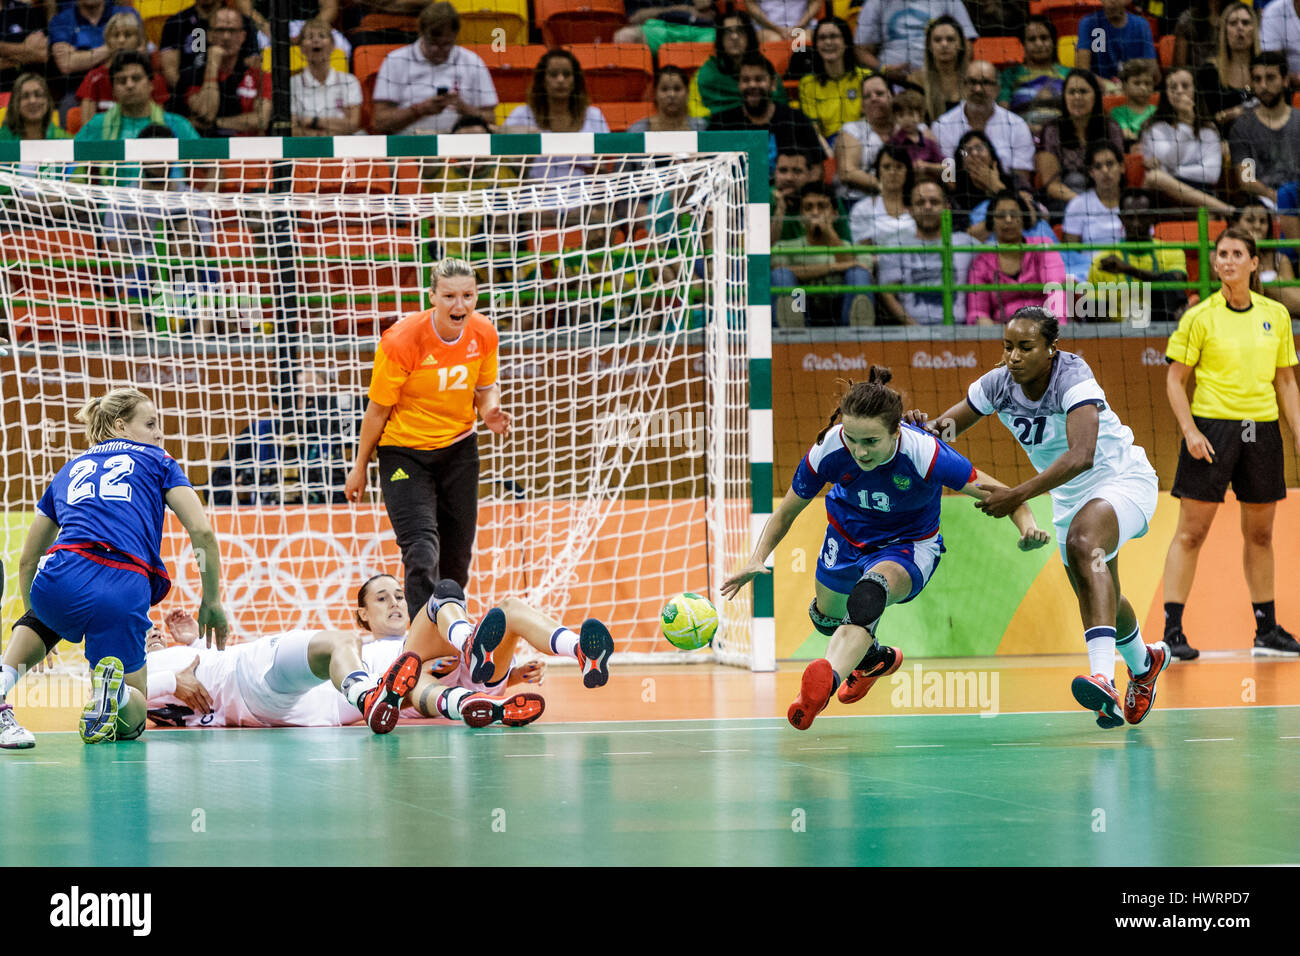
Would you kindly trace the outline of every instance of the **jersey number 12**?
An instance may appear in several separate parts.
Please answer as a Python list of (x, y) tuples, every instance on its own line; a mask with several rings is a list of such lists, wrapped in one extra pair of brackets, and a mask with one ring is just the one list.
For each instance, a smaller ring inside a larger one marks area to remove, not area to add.
[[(115, 501), (130, 501), (132, 489), (123, 479), (134, 471), (134, 462), (130, 455), (116, 455), (104, 461), (105, 472), (98, 481), (98, 495), (101, 499)], [(96, 489), (93, 478), (98, 466), (94, 460), (87, 459), (77, 462), (71, 469), (66, 501), (71, 505), (96, 496)]]

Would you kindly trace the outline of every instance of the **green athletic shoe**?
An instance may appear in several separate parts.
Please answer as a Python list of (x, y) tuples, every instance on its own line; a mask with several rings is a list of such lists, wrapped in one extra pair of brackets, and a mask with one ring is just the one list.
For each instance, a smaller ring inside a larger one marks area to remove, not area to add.
[(93, 672), (91, 696), (83, 711), (79, 721), (79, 731), (83, 742), (90, 744), (115, 741), (116, 737), (116, 727), (119, 705), (118, 698), (124, 678), (123, 664), (116, 657), (104, 657), (96, 665)]

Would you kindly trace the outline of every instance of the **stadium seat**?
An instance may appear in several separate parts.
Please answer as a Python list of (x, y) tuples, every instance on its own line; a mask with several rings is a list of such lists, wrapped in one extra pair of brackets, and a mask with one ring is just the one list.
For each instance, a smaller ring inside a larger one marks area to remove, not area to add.
[(1171, 68), (1173, 64), (1175, 41), (1175, 35), (1168, 34), (1159, 38), (1156, 43), (1157, 54), (1161, 69), (1167, 71)]
[[(1190, 242), (1194, 243), (1198, 241), (1198, 224), (1196, 220), (1159, 221), (1155, 226), (1153, 236), (1157, 241), (1174, 242)], [(1199, 280), (1199, 255), (1196, 248), (1184, 250), (1186, 257), (1188, 280), (1193, 281)], [(1214, 242), (1227, 226), (1225, 220), (1211, 220), (1208, 225), (1209, 242)]]
[(489, 45), (476, 45), (468, 48), (482, 59), (490, 71), (499, 101), (519, 103), (525, 100), (538, 63), (548, 48), (543, 45), (508, 45), (505, 50), (499, 52)]
[(10, 302), (13, 334), (17, 341), (33, 340), (37, 341), (101, 339), (118, 328), (116, 313), (105, 302), (89, 300), (73, 302), (44, 303), (15, 298)]
[(390, 52), (401, 47), (404, 44), (375, 44), (355, 48), (353, 55), (353, 75), (357, 76), (362, 88), (363, 98), (361, 125), (363, 130), (370, 130), (373, 112), (373, 92), (378, 73), (383, 61)]
[(151, 18), (160, 17), (164, 19), (192, 6), (194, 0), (135, 0), (134, 4), (128, 3), (127, 6), (133, 6), (143, 21), (147, 22)]
[(782, 42), (773, 42), (761, 44), (761, 52), (771, 63), (778, 76), (783, 76), (788, 68), (792, 52), (788, 43)]
[(529, 26), (527, 0), (452, 0), (461, 18), (461, 28), (458, 40), (460, 45), (491, 44), (499, 38), (493, 32), (499, 29), (504, 31), (503, 41), (509, 46), (521, 46), (527, 44)]
[(166, 22), (169, 16), (153, 16), (144, 19), (144, 26), (147, 38), (152, 45), (156, 48), (160, 48), (162, 33)]
[(660, 46), (657, 52), (658, 62), (661, 67), (671, 65), (682, 69), (690, 77), (715, 53), (715, 46), (710, 43), (667, 43)]
[(611, 42), (617, 29), (627, 23), (623, 0), (534, 0), (535, 15), (545, 43), (549, 46), (569, 45), (580, 43)]
[[(1105, 94), (1103, 97), (1103, 106), (1104, 110), (1108, 115), (1113, 109), (1122, 105), (1127, 101), (1127, 97), (1121, 93), (1119, 94)], [(1159, 93), (1153, 93), (1149, 100), (1150, 105), (1158, 105)]]
[(1077, 34), (1069, 36), (1060, 36), (1058, 39), (1058, 61), (1068, 69), (1074, 67), (1075, 63), (1075, 58), (1077, 38)]
[(391, 194), (394, 190), (393, 170), (387, 161), (370, 159), (334, 158), (336, 159), (302, 160), (295, 167), (293, 189), (294, 193), (366, 193)]
[[(290, 73), (297, 73), (306, 66), (305, 58), (300, 47), (296, 43), (290, 46)], [(332, 68), (345, 74), (349, 72), (346, 52), (336, 47), (331, 53), (330, 64)], [(268, 73), (271, 69), (271, 48), (268, 47), (262, 51), (262, 69)]]
[(1144, 156), (1140, 153), (1135, 151), (1125, 154), (1125, 177), (1126, 185), (1132, 188), (1140, 188), (1145, 178)]
[(653, 61), (648, 47), (640, 44), (595, 44), (575, 43), (568, 46), (569, 50), (576, 56), (585, 76), (587, 90), (592, 103), (627, 102), (648, 98), (653, 77)]
[(975, 39), (973, 49), (973, 59), (988, 61), (999, 68), (1024, 61), (1024, 50), (1021, 41), (1014, 37), (984, 37)]
[(1293, 94), (1292, 107), (1300, 109), (1300, 92)]
[(65, 131), (71, 135), (75, 135), (82, 127), (83, 123), (80, 106), (76, 106), (69, 109), (64, 127)]
[[(504, 127), (506, 120), (513, 111), (524, 103), (521, 102), (499, 102), (495, 109), (495, 125), (498, 127)], [(508, 129), (504, 132), (510, 132)]]
[(611, 131), (616, 132), (624, 132), (632, 124), (648, 117), (655, 111), (654, 103), (646, 101), (635, 102), (601, 102), (598, 107), (605, 117)]
[(392, 30), (417, 35), (419, 31), (418, 18), (414, 16), (405, 16), (386, 13), (367, 13), (362, 18), (357, 29), (363, 32), (378, 32), (386, 30)]
[(1077, 42), (1079, 22), (1088, 15), (1101, 9), (1100, 0), (1031, 0), (1030, 13), (1044, 15), (1053, 22), (1057, 30), (1058, 36), (1062, 40), (1068, 37)]

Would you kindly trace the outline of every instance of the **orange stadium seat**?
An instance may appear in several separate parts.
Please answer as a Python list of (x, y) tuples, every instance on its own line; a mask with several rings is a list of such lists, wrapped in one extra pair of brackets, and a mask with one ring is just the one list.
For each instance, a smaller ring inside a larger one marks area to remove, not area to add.
[(681, 69), (690, 77), (713, 55), (715, 50), (714, 45), (709, 43), (667, 43), (660, 46), (657, 52), (659, 66), (673, 65)]
[(494, 32), (499, 29), (505, 32), (500, 38), (508, 45), (523, 45), (527, 43), (529, 22), (527, 0), (452, 0), (461, 20), (461, 28), (458, 41), (461, 45), (490, 44), (499, 38)]
[(1172, 67), (1173, 63), (1175, 43), (1175, 35), (1168, 34), (1159, 38), (1156, 42), (1156, 46), (1158, 58), (1161, 68), (1166, 71)]
[(1132, 188), (1140, 188), (1145, 178), (1144, 156), (1140, 153), (1135, 151), (1125, 154), (1125, 175), (1126, 185)]
[(14, 336), (17, 340), (98, 339), (118, 328), (116, 313), (101, 301), (42, 303), (35, 303), (16, 298), (11, 303)]
[[(1105, 94), (1103, 97), (1103, 105), (1104, 111), (1108, 114), (1114, 109), (1124, 104), (1127, 100), (1127, 96), (1121, 93), (1119, 94)], [(1154, 92), (1150, 98), (1149, 103), (1157, 106), (1159, 94)]]
[[(1159, 221), (1154, 228), (1154, 239), (1167, 242), (1196, 242), (1198, 238), (1198, 223), (1194, 220)], [(1185, 249), (1188, 279), (1193, 282), (1199, 279), (1199, 257), (1197, 249)], [(1209, 242), (1214, 242), (1227, 226), (1225, 220), (1211, 220), (1208, 225)]]
[(548, 46), (567, 45), (578, 43), (611, 42), (617, 29), (628, 22), (622, 0), (534, 0), (534, 9), (538, 25), (541, 29), (544, 41)]
[(783, 76), (788, 68), (792, 52), (788, 43), (782, 42), (761, 43), (761, 52), (771, 63), (778, 76)]
[(414, 34), (419, 33), (418, 18), (414, 16), (405, 16), (386, 13), (367, 13), (361, 19), (358, 30), (368, 32), (377, 32), (387, 30), (394, 30)]
[(632, 124), (648, 117), (653, 113), (655, 108), (653, 103), (648, 101), (639, 101), (635, 102), (601, 102), (598, 107), (605, 117), (612, 132), (624, 132)]
[(1000, 68), (1011, 64), (1023, 62), (1024, 58), (1024, 50), (1021, 41), (1014, 37), (984, 37), (975, 40), (973, 50), (974, 59), (986, 61), (991, 63)]
[(647, 98), (653, 78), (653, 61), (648, 47), (640, 44), (590, 44), (576, 43), (569, 46), (570, 51), (576, 56), (585, 75), (588, 93), (592, 103), (625, 102)]
[(491, 73), (499, 102), (521, 102), (525, 101), (537, 64), (549, 48), (539, 45), (507, 46), (505, 50), (497, 52), (491, 45), (481, 45), (469, 47), (471, 51), (481, 57)]
[(65, 131), (74, 136), (82, 127), (83, 123), (80, 106), (74, 106), (69, 109), (64, 127)]
[(387, 161), (371, 159), (336, 158), (299, 161), (295, 167), (293, 191), (297, 193), (367, 193), (390, 194), (394, 191), (393, 170)]
[(372, 80), (377, 75), (384, 59), (394, 50), (400, 48), (403, 44), (377, 44), (363, 46), (355, 48), (353, 56), (353, 67), (352, 71), (364, 89), (368, 80)]
[(1031, 0), (1030, 13), (1044, 15), (1053, 22), (1061, 39), (1072, 37), (1077, 39), (1079, 24), (1084, 17), (1101, 9), (1100, 0)]

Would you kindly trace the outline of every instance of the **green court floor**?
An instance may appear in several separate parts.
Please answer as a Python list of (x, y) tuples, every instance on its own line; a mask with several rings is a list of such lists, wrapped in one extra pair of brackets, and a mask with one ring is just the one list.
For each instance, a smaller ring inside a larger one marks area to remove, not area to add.
[(1248, 707), (1156, 712), (1141, 726), (1103, 733), (1084, 713), (822, 718), (805, 734), (776, 719), (648, 723), (544, 724), (518, 730), (409, 725), (382, 739), (353, 728), (150, 732), (142, 742), (85, 748), (74, 734), (42, 734), (34, 751), (0, 753), (0, 863), (7, 865), (383, 865), (537, 864), (666, 865), (1223, 865), (1300, 863), (1300, 708)]

